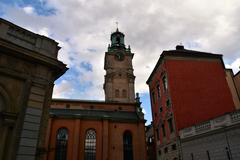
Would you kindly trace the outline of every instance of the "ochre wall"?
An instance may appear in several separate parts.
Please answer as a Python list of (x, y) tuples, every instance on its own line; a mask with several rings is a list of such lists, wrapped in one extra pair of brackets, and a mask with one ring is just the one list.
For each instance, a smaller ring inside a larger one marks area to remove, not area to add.
[(133, 152), (134, 160), (145, 160), (146, 158), (145, 136), (144, 129), (144, 123), (126, 123), (114, 122), (107, 120), (91, 120), (69, 119), (63, 119), (55, 118), (50, 120), (51, 121), (50, 125), (51, 125), (49, 141), (49, 147), (54, 149), (48, 154), (48, 160), (54, 160), (55, 156), (55, 150), (54, 150), (56, 142), (56, 133), (59, 128), (64, 127), (69, 130), (69, 134), (67, 156), (67, 160), (84, 160), (84, 154), (85, 134), (88, 129), (95, 129), (97, 135), (97, 139), (96, 160), (123, 160), (123, 133), (128, 130), (132, 133), (133, 143)]

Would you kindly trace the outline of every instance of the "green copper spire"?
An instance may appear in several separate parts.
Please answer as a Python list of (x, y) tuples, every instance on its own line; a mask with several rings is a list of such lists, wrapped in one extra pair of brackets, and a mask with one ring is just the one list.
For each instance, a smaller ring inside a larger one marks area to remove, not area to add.
[(124, 38), (124, 34), (118, 30), (118, 27), (115, 32), (111, 34), (111, 48), (124, 48), (125, 50)]

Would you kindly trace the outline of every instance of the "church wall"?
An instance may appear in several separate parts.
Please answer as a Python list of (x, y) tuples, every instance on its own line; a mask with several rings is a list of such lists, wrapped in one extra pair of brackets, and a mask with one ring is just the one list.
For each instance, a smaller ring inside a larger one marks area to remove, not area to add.
[(49, 153), (48, 160), (55, 160), (55, 150), (54, 150), (56, 143), (56, 134), (58, 129), (63, 127), (69, 129), (69, 138), (67, 152), (67, 156), (68, 160), (84, 160), (84, 154), (85, 136), (87, 129), (95, 129), (97, 136), (96, 160), (103, 160), (107, 159), (122, 160), (123, 158), (123, 134), (125, 131), (129, 131), (132, 133), (133, 141), (133, 154), (134, 160), (145, 160), (146, 158), (145, 138), (144, 127), (144, 123), (126, 123), (114, 122), (107, 120), (95, 120), (73, 119), (69, 119), (53, 118), (51, 124), (51, 135), (49, 138)]

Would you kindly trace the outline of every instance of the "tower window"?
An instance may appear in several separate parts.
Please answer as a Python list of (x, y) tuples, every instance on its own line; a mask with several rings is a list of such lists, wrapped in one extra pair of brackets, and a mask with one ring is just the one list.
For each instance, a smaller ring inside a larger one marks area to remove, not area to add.
[(119, 98), (120, 94), (118, 89), (116, 89), (115, 92), (115, 97), (118, 98)]
[(67, 158), (67, 150), (68, 134), (68, 130), (65, 128), (60, 128), (60, 130), (59, 128), (57, 132), (56, 143), (56, 147), (55, 160), (66, 160)]
[(92, 129), (90, 129), (86, 132), (85, 143), (85, 158), (83, 159), (88, 160), (95, 160), (96, 158), (96, 131)]
[(122, 92), (122, 97), (125, 98), (127, 97), (127, 92), (124, 88)]
[(120, 44), (120, 37), (116, 37), (116, 40), (117, 44)]

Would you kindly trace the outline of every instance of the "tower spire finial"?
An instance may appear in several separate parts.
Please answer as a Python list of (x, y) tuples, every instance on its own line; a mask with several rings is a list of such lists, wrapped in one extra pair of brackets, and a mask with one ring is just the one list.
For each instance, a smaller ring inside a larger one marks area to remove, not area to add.
[(116, 21), (116, 25), (117, 29), (116, 29), (118, 32), (118, 21)]

